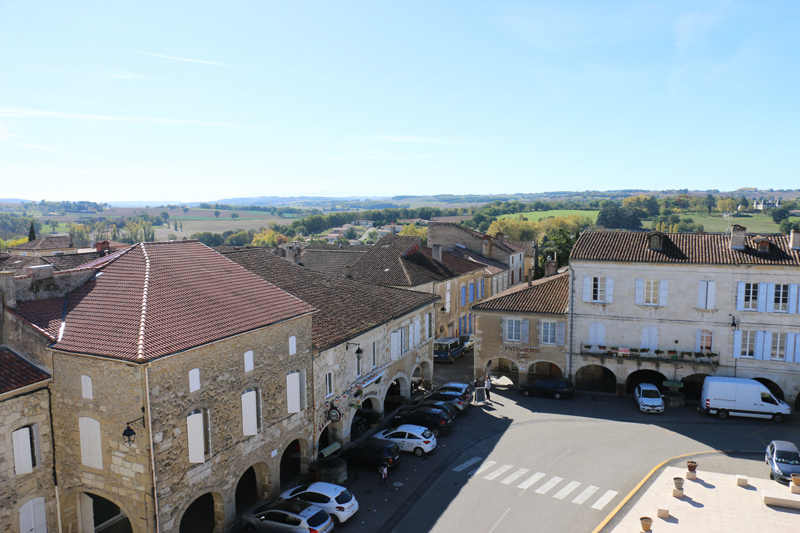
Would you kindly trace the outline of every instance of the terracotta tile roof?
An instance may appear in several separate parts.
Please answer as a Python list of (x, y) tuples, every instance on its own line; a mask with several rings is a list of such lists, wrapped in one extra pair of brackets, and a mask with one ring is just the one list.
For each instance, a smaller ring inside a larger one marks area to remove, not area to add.
[(520, 249), (525, 251), (526, 255), (532, 255), (535, 248), (533, 241), (504, 241)]
[(0, 347), (0, 385), (0, 394), (4, 393), (39, 382), (49, 379), (51, 376), (47, 373), (15, 353), (7, 347)]
[(476, 263), (483, 265), (487, 274), (494, 275), (500, 273), (509, 269), (510, 267), (506, 264), (499, 262), (476, 253), (460, 246), (457, 246), (454, 250), (450, 252), (454, 256), (463, 258)]
[(351, 248), (365, 248), (362, 250), (350, 250), (351, 247), (324, 249), (311, 249), (307, 248), (301, 253), (300, 260), (303, 266), (315, 271), (337, 276), (344, 276), (346, 266), (351, 266), (362, 257), (369, 247), (363, 247), (359, 246)]
[(70, 254), (59, 254), (50, 256), (46, 256), (42, 258), (45, 262), (53, 265), (55, 269), (61, 271), (68, 270), (79, 267), (89, 262), (102, 257), (99, 252), (89, 252)]
[(534, 281), (531, 286), (521, 284), (508, 289), (482, 302), (472, 306), (472, 310), (506, 311), (511, 312), (549, 314), (564, 314), (568, 313), (569, 281), (569, 271)]
[(22, 251), (31, 250), (44, 251), (49, 250), (71, 248), (77, 248), (72, 242), (70, 236), (46, 236), (44, 237), (30, 241), (11, 248), (11, 250), (18, 250)]
[(97, 276), (64, 298), (23, 302), (13, 312), (44, 332), (55, 341), (51, 348), (71, 352), (93, 354), (128, 360), (146, 361), (266, 326), (314, 311), (313, 307), (246, 270), (197, 241), (141, 243), (111, 256), (98, 259)]
[(341, 246), (337, 244), (314, 243), (310, 243), (302, 247), (304, 251), (330, 251), (335, 250), (345, 252), (367, 252), (373, 245), (351, 245)]
[(318, 309), (312, 320), (312, 341), (316, 348), (323, 349), (346, 341), (362, 333), (437, 300), (438, 296), (420, 292), (375, 285), (313, 271), (291, 263), (263, 248), (226, 252), (226, 257), (291, 294), (295, 295)]
[(662, 250), (652, 250), (648, 248), (647, 231), (586, 231), (580, 235), (570, 255), (570, 260), (639, 262), (654, 263), (739, 265), (743, 264), (800, 266), (800, 251), (790, 249), (788, 235), (770, 235), (770, 252), (758, 253), (753, 245), (752, 237), (747, 238), (744, 250), (734, 250), (730, 248), (730, 235), (718, 233), (666, 233)]
[(0, 271), (11, 271), (17, 273), (17, 275), (25, 275), (28, 266), (35, 266), (44, 264), (42, 257), (13, 255), (6, 253), (0, 253)]
[(380, 240), (351, 267), (352, 278), (377, 284), (399, 287), (413, 287), (426, 283), (448, 280), (472, 272), (483, 270), (483, 265), (442, 252), (442, 264), (432, 259), (432, 249), (422, 246), (418, 237), (412, 236), (386, 235)]

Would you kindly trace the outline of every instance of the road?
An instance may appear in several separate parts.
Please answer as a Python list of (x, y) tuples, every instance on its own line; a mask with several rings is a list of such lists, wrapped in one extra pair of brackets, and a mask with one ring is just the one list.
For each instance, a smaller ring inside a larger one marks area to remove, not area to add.
[[(670, 409), (662, 415), (639, 413), (633, 399), (600, 394), (580, 393), (567, 400), (519, 396), (507, 381), (497, 380), (492, 390), (492, 401), (482, 406), (474, 406), (458, 418), (453, 434), (441, 438), (436, 452), (422, 459), (404, 453), (403, 462), (394, 470), (392, 481), (398, 484), (386, 493), (377, 490), (376, 473), (353, 471), (348, 486), (362, 503), (360, 513), (339, 529), (350, 532), (373, 531), (559, 531), (592, 532), (654, 467), (675, 456), (725, 450), (730, 452), (696, 457), (701, 466), (757, 477), (769, 477), (760, 452), (770, 440), (781, 438), (800, 442), (800, 419), (779, 426), (769, 421), (742, 419), (718, 420), (700, 413), (692, 406)], [(468, 379), (472, 374), (470, 357), (464, 357), (453, 365), (436, 365), (435, 383)]]

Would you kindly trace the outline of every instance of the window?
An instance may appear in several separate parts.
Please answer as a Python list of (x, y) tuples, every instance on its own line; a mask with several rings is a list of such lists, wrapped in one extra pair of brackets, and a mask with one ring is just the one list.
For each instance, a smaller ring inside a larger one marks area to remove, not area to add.
[(517, 319), (506, 319), (505, 324), (505, 340), (511, 342), (520, 342), (521, 336), (521, 320)]
[(556, 322), (545, 321), (541, 321), (541, 344), (556, 344)]
[(758, 283), (744, 283), (744, 291), (743, 310), (754, 311), (758, 310)]
[(466, 305), (466, 286), (461, 286), (460, 291), (460, 305), (462, 306)]
[(93, 387), (92, 378), (87, 375), (82, 375), (81, 378), (82, 398), (92, 400), (93, 398)]
[(242, 415), (242, 420), (243, 436), (249, 436), (256, 435), (261, 426), (260, 422), (261, 416), (260, 391), (256, 389), (248, 389), (241, 395)]
[(583, 301), (589, 303), (613, 303), (613, 277), (599, 276), (593, 276), (585, 275), (583, 278)]
[(409, 344), (409, 336), (408, 325), (399, 328), (399, 354), (407, 353)]
[(102, 470), (103, 466), (101, 440), (100, 424), (97, 420), (87, 417), (81, 417), (79, 420), (79, 429), (82, 464), (86, 466)]
[(656, 306), (667, 306), (668, 280), (664, 279), (647, 279), (637, 278), (635, 281), (635, 302), (637, 305)]
[(789, 312), (789, 300), (790, 284), (775, 284), (774, 291), (774, 312)]
[(471, 303), (475, 301), (475, 287), (474, 283), (470, 283), (469, 286), (469, 302)]
[(746, 357), (755, 357), (756, 337), (756, 331), (743, 330), (741, 336), (742, 340), (741, 347), (741, 356)]
[(591, 280), (591, 302), (605, 302), (606, 282), (606, 277), (592, 277)]
[(377, 359), (376, 342), (372, 341), (372, 367), (373, 369), (377, 367)]
[(204, 463), (207, 457), (211, 456), (210, 429), (210, 418), (208, 409), (195, 409), (188, 415), (186, 420), (187, 426), (187, 434), (189, 461), (191, 463)]
[(446, 293), (445, 302), (445, 310), (448, 314), (450, 311), (451, 304), (450, 303), (451, 297), (449, 289)]
[(425, 331), (424, 335), (425, 339), (430, 338), (433, 327), (432, 320), (432, 314), (428, 312), (425, 316)]
[(715, 281), (709, 281), (701, 280), (698, 284), (698, 294), (697, 309), (714, 309), (715, 303)]
[(598, 322), (590, 324), (589, 331), (589, 339), (588, 344), (592, 346), (605, 346), (605, 330), (604, 325)]
[(306, 378), (304, 372), (294, 371), (287, 374), (286, 379), (287, 403), (287, 409), (288, 413), (297, 413), (306, 407)]
[(289, 355), (293, 355), (297, 353), (297, 348), (296, 337), (294, 336), (290, 336), (289, 339)]
[(644, 279), (644, 305), (659, 305), (659, 280), (651, 279)]
[(327, 372), (325, 378), (325, 392), (327, 398), (333, 394), (333, 372)]
[(787, 338), (786, 333), (780, 333), (772, 332), (771, 353), (771, 359), (776, 360), (785, 360), (786, 356), (786, 342)]
[(640, 348), (644, 349), (648, 349), (653, 351), (658, 348), (658, 329), (654, 326), (646, 326), (642, 328), (641, 335), (641, 341)]
[(47, 533), (47, 526), (45, 500), (44, 497), (38, 497), (30, 500), (23, 504), (19, 510), (19, 530), (28, 533)]
[(36, 424), (20, 428), (12, 433), (12, 440), (14, 456), (15, 474), (19, 475), (31, 473), (38, 464), (39, 458), (38, 428)]
[(356, 357), (356, 374), (359, 378), (362, 374), (362, 353), (359, 353), (359, 349), (357, 349), (355, 353)]
[(695, 351), (707, 354), (712, 352), (713, 342), (713, 333), (709, 330), (698, 330), (697, 335)]
[(200, 378), (199, 369), (196, 368), (189, 371), (189, 391), (192, 392), (196, 391), (200, 389)]
[(246, 373), (252, 371), (254, 367), (254, 355), (252, 351), (247, 351), (244, 355), (244, 369)]

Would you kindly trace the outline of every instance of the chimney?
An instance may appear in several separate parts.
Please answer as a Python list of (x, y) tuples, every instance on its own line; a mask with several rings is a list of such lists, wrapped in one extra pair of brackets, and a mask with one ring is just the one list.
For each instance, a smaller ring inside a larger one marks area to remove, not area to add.
[(293, 263), (296, 264), (300, 263), (301, 251), (300, 247), (295, 245), (292, 249), (293, 253)]
[(557, 259), (553, 259), (549, 255), (545, 263), (545, 269), (544, 276), (549, 277), (556, 274), (558, 270), (558, 264)]
[(39, 279), (52, 278), (54, 274), (54, 266), (49, 264), (47, 265), (28, 266), (27, 271), (27, 276), (35, 279)]
[(791, 250), (800, 250), (800, 230), (796, 229), (792, 229), (790, 233), (790, 242), (789, 240)]
[(482, 250), (481, 255), (488, 258), (491, 258), (491, 250), (492, 248), (491, 237), (485, 234), (482, 239)]
[(17, 307), (14, 279), (15, 272), (11, 271), (2, 271), (0, 274), (0, 291), (2, 294), (2, 304), (7, 308), (13, 309)]
[(344, 277), (349, 279), (351, 276), (350, 272), (351, 266), (347, 265), (344, 267), (345, 273)]
[(495, 236), (494, 238), (498, 241), (496, 242), (503, 242), (504, 240), (504, 235), (502, 232), (498, 232)]
[(734, 224), (731, 228), (730, 249), (735, 250), (745, 250), (746, 232), (746, 227), (740, 225)]
[(534, 277), (534, 273), (535, 269), (533, 267), (529, 269), (528, 281), (528, 285), (529, 287), (533, 285), (532, 284)]
[(102, 256), (108, 255), (110, 248), (110, 243), (107, 239), (103, 241), (99, 241), (95, 242), (95, 248), (97, 253)]
[(434, 244), (431, 246), (432, 252), (432, 256), (433, 260), (441, 264), (442, 262), (442, 246), (439, 244)]

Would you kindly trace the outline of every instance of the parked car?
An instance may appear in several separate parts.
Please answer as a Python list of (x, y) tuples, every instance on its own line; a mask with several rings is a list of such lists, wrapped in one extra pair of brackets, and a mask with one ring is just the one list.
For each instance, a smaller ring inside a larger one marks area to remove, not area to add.
[(701, 409), (708, 414), (714, 414), (721, 419), (726, 419), (729, 415), (770, 419), (778, 423), (783, 422), (792, 412), (791, 407), (779, 399), (775, 398), (766, 386), (753, 379), (726, 377), (706, 377), (704, 381), (701, 396)]
[(391, 441), (382, 439), (370, 439), (353, 445), (339, 455), (350, 464), (354, 464), (377, 467), (385, 462), (389, 467), (394, 467), (401, 461), (399, 445)]
[(423, 396), (422, 401), (442, 401), (450, 403), (460, 411), (463, 411), (469, 404), (467, 400), (463, 397), (462, 393), (454, 391), (434, 391)]
[(665, 404), (662, 395), (659, 390), (655, 385), (648, 383), (641, 383), (635, 388), (634, 395), (640, 411), (647, 413), (663, 413)]
[(789, 482), (793, 473), (800, 474), (800, 452), (795, 444), (788, 441), (776, 440), (767, 445), (765, 456), (765, 461), (771, 468), (770, 475), (770, 479)]
[(411, 452), (420, 457), (433, 451), (437, 444), (436, 437), (431, 430), (426, 427), (408, 424), (404, 424), (396, 428), (385, 430), (377, 433), (373, 438), (379, 438), (389, 440), (396, 443), (400, 447), (401, 451)]
[(422, 407), (431, 407), (443, 410), (450, 416), (453, 417), (457, 416), (461, 411), (449, 401), (439, 400), (420, 400), (413, 403), (399, 407), (397, 414), (404, 414)]
[(442, 337), (434, 341), (433, 349), (435, 362), (445, 362), (454, 363), (457, 358), (463, 355), (464, 348), (459, 339), (454, 337)]
[(454, 382), (448, 382), (434, 389), (434, 392), (441, 391), (454, 391), (462, 394), (462, 398), (469, 402), (473, 401), (475, 387), (472, 383)]
[(545, 378), (530, 382), (519, 386), (519, 393), (525, 396), (536, 395), (548, 395), (558, 399), (571, 396), (574, 391), (574, 386), (570, 380), (563, 378)]
[(399, 414), (394, 417), (394, 421), (397, 425), (410, 424), (423, 426), (431, 430), (435, 436), (439, 437), (442, 433), (449, 432), (453, 425), (453, 418), (449, 416), (446, 412), (440, 409), (429, 407), (421, 407), (403, 414)]
[(266, 532), (286, 532), (307, 533), (312, 530), (321, 533), (332, 531), (334, 525), (330, 516), (318, 506), (298, 500), (281, 500), (274, 502), (261, 502), (250, 508), (242, 514), (241, 523), (245, 531)]
[(474, 334), (466, 336), (460, 336), (459, 338), (463, 346), (463, 352), (474, 352)]
[(284, 492), (280, 495), (280, 499), (295, 499), (316, 505), (321, 508), (341, 523), (345, 522), (359, 510), (359, 504), (355, 497), (344, 487), (334, 484), (323, 482), (314, 482), (314, 483), (297, 486)]

